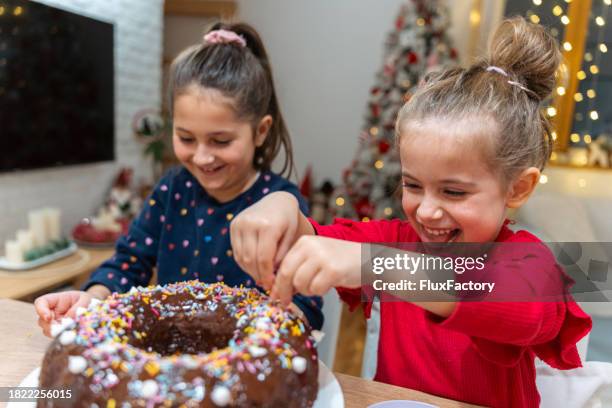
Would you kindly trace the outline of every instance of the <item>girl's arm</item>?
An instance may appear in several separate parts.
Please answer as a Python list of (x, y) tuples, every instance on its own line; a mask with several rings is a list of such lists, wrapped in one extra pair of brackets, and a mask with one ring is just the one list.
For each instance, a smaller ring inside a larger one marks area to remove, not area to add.
[[(285, 304), (290, 303), (293, 292), (298, 292), (307, 296), (322, 295), (334, 287), (352, 288), (356, 289), (372, 284), (368, 277), (373, 274), (366, 272), (366, 278), (362, 277), (362, 257), (361, 250), (363, 244), (319, 236), (304, 236), (300, 237), (284, 258), (278, 270), (272, 291), (271, 296), (279, 299)], [(414, 301), (409, 295), (399, 300), (409, 301), (441, 317), (449, 317), (457, 305), (454, 301), (442, 302), (434, 301), (430, 302)], [(418, 280), (418, 275), (423, 272), (418, 270), (416, 274)]]
[(86, 292), (90, 294), (92, 297), (101, 300), (107, 299), (106, 298), (111, 295), (111, 292), (106, 286), (97, 284), (88, 288)]
[(83, 287), (88, 292), (92, 291), (97, 295), (105, 295), (98, 286), (103, 286), (110, 292), (124, 293), (134, 286), (147, 286), (151, 280), (153, 268), (157, 261), (157, 256), (169, 194), (175, 194), (172, 190), (173, 172), (169, 174), (162, 178), (150, 196), (145, 201), (143, 208), (140, 213), (131, 224), (127, 234), (119, 238), (116, 245), (114, 255), (93, 272), (89, 280)]
[(271, 288), (274, 282), (274, 273), (276, 268), (281, 262), (288, 251), (301, 236), (314, 235), (314, 229), (300, 210), (298, 201), (295, 196), (287, 192), (279, 191), (270, 194), (240, 213), (232, 222), (230, 228), (231, 243), (235, 259), (241, 268), (254, 277), (257, 284), (267, 289)]

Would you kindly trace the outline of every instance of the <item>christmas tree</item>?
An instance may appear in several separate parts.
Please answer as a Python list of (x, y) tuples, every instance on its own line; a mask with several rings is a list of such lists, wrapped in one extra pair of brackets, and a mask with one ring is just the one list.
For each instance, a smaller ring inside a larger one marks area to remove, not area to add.
[(442, 0), (408, 0), (402, 6), (396, 19), (394, 29), (389, 33), (386, 41), (383, 67), (377, 75), (377, 83), (371, 90), (365, 117), (365, 121), (354, 160), (343, 175), (343, 185), (332, 194), (331, 215), (362, 220), (374, 218), (396, 218), (402, 216), (400, 194), (401, 170), (398, 153), (394, 146), (395, 140), (394, 128), (397, 115), (411, 91), (427, 73), (457, 63), (457, 53), (451, 45), (446, 33), (450, 20), (448, 11)]

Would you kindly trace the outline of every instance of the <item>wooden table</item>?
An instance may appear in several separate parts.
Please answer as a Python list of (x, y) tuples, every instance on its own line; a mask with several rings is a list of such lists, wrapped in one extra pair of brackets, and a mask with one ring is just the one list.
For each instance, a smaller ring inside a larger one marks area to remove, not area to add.
[[(39, 366), (46, 348), (50, 340), (43, 335), (37, 324), (37, 319), (33, 305), (23, 302), (0, 298), (0, 386), (17, 386), (26, 375)], [(401, 399), (416, 400), (429, 403), (441, 407), (470, 407), (471, 405), (441, 398), (415, 391), (338, 373), (335, 374), (343, 391), (346, 408), (366, 407), (367, 405), (386, 400)]]
[(67, 257), (35, 269), (23, 271), (7, 271), (0, 268), (0, 298), (29, 300), (33, 297), (64, 284), (72, 283), (77, 287), (84, 283), (89, 274), (104, 261), (113, 255), (114, 249), (87, 249), (79, 248), (77, 252)]

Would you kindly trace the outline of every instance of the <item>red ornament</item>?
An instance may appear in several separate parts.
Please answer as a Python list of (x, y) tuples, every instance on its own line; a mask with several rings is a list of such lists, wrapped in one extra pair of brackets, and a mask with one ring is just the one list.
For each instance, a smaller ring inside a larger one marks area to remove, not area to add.
[(401, 31), (403, 29), (405, 22), (404, 18), (403, 16), (399, 16), (396, 20), (396, 29), (397, 31)]
[(458, 55), (456, 50), (455, 48), (451, 48), (450, 53), (451, 60), (452, 59), (456, 59)]
[(387, 142), (383, 140), (384, 141), (380, 141), (378, 145), (378, 149), (381, 154), (385, 154), (389, 149), (390, 148), (390, 144)]
[(379, 117), (380, 113), (380, 106), (375, 104), (374, 104), (372, 105), (371, 106), (371, 110), (372, 116), (376, 118)]
[(385, 75), (390, 77), (394, 75), (395, 71), (395, 66), (394, 66), (390, 64), (385, 64), (383, 69)]
[(305, 198), (308, 199), (310, 198), (312, 190), (312, 182), (313, 184), (312, 177), (313, 179), (312, 172), (312, 167), (313, 166), (309, 165), (306, 170), (304, 177), (301, 182), (299, 187), (301, 195)]
[(355, 210), (360, 219), (366, 217), (371, 218), (374, 211), (374, 207), (370, 201), (368, 200), (369, 199), (365, 197), (361, 199), (355, 204)]
[(415, 53), (411, 51), (407, 54), (407, 60), (408, 64), (414, 64), (418, 62), (418, 55)]

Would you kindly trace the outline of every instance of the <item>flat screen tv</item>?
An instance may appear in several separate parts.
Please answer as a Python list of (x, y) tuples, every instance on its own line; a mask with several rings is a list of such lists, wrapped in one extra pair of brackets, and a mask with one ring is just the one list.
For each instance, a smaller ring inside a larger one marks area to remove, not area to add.
[(1, 0), (0, 5), (0, 109), (0, 172), (52, 167), (114, 160), (114, 89), (113, 24), (27, 0)]

